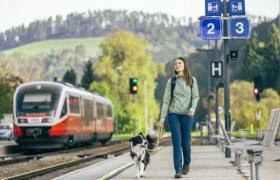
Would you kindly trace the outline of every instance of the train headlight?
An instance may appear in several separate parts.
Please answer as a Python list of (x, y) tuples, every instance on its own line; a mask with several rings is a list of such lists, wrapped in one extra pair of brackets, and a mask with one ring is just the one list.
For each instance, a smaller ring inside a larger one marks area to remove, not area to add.
[(53, 120), (53, 118), (42, 118), (42, 123), (51, 123)]
[(18, 123), (28, 123), (28, 119), (24, 118), (19, 118), (18, 121)]

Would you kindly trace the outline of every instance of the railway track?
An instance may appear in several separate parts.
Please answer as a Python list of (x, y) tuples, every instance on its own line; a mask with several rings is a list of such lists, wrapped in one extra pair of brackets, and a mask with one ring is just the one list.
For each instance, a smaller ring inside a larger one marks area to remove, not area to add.
[[(113, 145), (107, 147), (106, 150), (101, 150), (101, 152), (93, 154), (83, 154), (75, 155), (80, 157), (81, 158), (77, 159), (67, 162), (65, 162), (58, 164), (57, 164), (39, 169), (23, 173), (8, 177), (4, 178), (4, 179), (8, 180), (15, 179), (30, 179), (46, 175), (47, 174), (55, 173), (57, 171), (64, 169), (70, 168), (74, 166), (75, 166), (75, 170), (79, 164), (83, 164), (87, 162), (94, 161), (95, 159), (106, 158), (109, 156), (117, 156), (124, 153), (129, 151), (129, 144), (130, 143), (126, 142), (125, 143), (121, 143)], [(161, 141), (160, 145), (164, 146), (170, 144), (170, 138), (165, 138)]]
[[(55, 155), (58, 154), (65, 154), (69, 153), (78, 152), (85, 149), (92, 148), (97, 148), (101, 146), (100, 144), (96, 144), (91, 146), (86, 146), (73, 148), (66, 150), (61, 150), (57, 151), (47, 152), (39, 153), (41, 152), (34, 153), (27, 155), (17, 153), (16, 155), (11, 155), (1, 156), (0, 158), (3, 160), (0, 160), (0, 167), (2, 166), (15, 164), (25, 162), (27, 162), (31, 160), (41, 159), (42, 157)], [(112, 145), (115, 144), (120, 143), (124, 140), (116, 140), (114, 141), (110, 141), (106, 146)], [(85, 155), (79, 154), (78, 156), (82, 157), (83, 156), (87, 156)]]

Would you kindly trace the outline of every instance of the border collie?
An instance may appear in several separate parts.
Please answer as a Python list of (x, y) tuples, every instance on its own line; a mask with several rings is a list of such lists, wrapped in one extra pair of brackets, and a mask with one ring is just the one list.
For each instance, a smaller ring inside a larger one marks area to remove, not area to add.
[(134, 163), (136, 167), (136, 178), (142, 177), (146, 176), (145, 171), (147, 166), (150, 161), (150, 155), (147, 150), (151, 150), (155, 147), (154, 143), (156, 140), (156, 136), (154, 132), (149, 132), (146, 137), (140, 131), (139, 135), (136, 136), (131, 138), (129, 141), (131, 145), (130, 148), (130, 153), (131, 157), (134, 161)]

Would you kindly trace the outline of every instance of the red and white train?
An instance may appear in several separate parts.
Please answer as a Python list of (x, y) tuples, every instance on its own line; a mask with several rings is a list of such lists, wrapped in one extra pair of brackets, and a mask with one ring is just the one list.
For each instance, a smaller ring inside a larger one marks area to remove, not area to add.
[(14, 97), (14, 130), (15, 140), (23, 149), (47, 149), (68, 147), (75, 144), (86, 143), (97, 141), (104, 143), (111, 139), (114, 129), (114, 122), (112, 112), (112, 102), (106, 97), (75, 87), (70, 84), (64, 84), (56, 82), (46, 82), (42, 81), (22, 84), (16, 90)]

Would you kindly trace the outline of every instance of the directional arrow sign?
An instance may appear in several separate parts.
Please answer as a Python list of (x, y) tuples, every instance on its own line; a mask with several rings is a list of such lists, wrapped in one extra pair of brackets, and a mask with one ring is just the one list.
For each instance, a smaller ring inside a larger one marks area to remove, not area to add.
[(251, 35), (251, 30), (250, 23), (249, 19), (244, 17), (245, 18), (233, 18), (229, 20), (229, 36), (233, 39), (249, 39)]
[(222, 23), (221, 19), (217, 18), (205, 18), (200, 21), (200, 34), (201, 38), (205, 39), (206, 40), (216, 40), (221, 38), (222, 36)]

